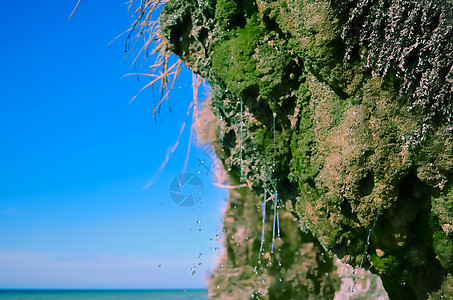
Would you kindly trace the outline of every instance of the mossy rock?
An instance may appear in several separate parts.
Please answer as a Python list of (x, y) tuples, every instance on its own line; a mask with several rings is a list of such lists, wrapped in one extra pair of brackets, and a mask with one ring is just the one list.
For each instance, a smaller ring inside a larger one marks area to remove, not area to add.
[[(324, 248), (354, 266), (361, 265), (380, 273), (391, 297), (400, 298), (406, 295), (421, 298), (444, 287), (447, 274), (452, 267), (453, 201), (453, 138), (451, 94), (446, 92), (452, 83), (449, 68), (453, 64), (444, 57), (453, 50), (451, 41), (436, 43), (436, 51), (424, 52), (431, 60), (416, 55), (420, 49), (396, 42), (392, 46), (384, 37), (398, 38), (397, 32), (387, 30), (398, 28), (405, 39), (410, 32), (417, 37), (422, 48), (441, 37), (425, 35), (439, 27), (448, 38), (453, 35), (446, 18), (453, 9), (440, 3), (423, 5), (413, 1), (390, 1), (394, 15), (373, 3), (307, 0), (276, 0), (238, 1), (219, 0), (214, 3), (188, 1), (184, 10), (184, 1), (170, 0), (167, 5), (177, 7), (186, 25), (178, 23), (167, 36), (195, 71), (207, 78), (213, 90), (213, 108), (221, 122), (219, 127), (225, 167), (258, 195), (278, 193), (279, 199), (294, 215), (302, 231), (309, 230)], [(400, 68), (408, 68), (414, 82), (433, 82), (432, 86), (415, 87)], [(175, 34), (184, 28), (186, 45), (177, 41)], [(198, 32), (204, 30), (211, 39), (200, 39)], [(404, 3), (418, 13), (407, 15)], [(202, 48), (199, 60), (192, 52)], [(379, 43), (390, 52), (383, 52), (375, 44)], [(414, 61), (425, 62), (414, 70)], [(205, 20), (208, 27), (203, 27), (197, 19)], [(408, 20), (410, 15), (427, 17)], [(388, 58), (382, 62), (376, 53)], [(376, 249), (386, 254), (377, 256)], [(427, 19), (435, 23), (424, 24)], [(420, 95), (420, 102), (413, 96)], [(400, 22), (391, 19), (398, 16)]]

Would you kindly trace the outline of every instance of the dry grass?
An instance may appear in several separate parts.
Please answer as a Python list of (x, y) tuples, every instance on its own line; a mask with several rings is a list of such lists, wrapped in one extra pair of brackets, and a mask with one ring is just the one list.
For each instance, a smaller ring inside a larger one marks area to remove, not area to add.
[(155, 57), (154, 61), (149, 67), (149, 73), (135, 73), (130, 75), (146, 76), (150, 78), (150, 82), (143, 87), (131, 100), (131, 102), (144, 90), (150, 87), (154, 90), (156, 84), (160, 85), (160, 99), (155, 105), (153, 113), (158, 113), (163, 102), (168, 99), (169, 93), (173, 88), (178, 78), (183, 66), (182, 60), (178, 58), (171, 62), (173, 54), (169, 49), (168, 42), (164, 37), (159, 26), (159, 12), (167, 0), (141, 0), (137, 8), (133, 8), (137, 1), (129, 0), (129, 10), (133, 11), (132, 16), (136, 19), (131, 25), (127, 32), (126, 51), (135, 55), (132, 64), (135, 64), (139, 58), (143, 58)]
[[(149, 73), (132, 73), (125, 75), (144, 76), (149, 77), (150, 81), (132, 98), (130, 102), (136, 99), (141, 92), (150, 87), (154, 90), (155, 85), (159, 83), (160, 89), (160, 99), (155, 105), (153, 113), (158, 113), (163, 102), (168, 99), (169, 94), (176, 82), (183, 67), (183, 63), (181, 59), (173, 55), (168, 46), (168, 41), (164, 38), (159, 25), (159, 13), (163, 6), (168, 0), (127, 0), (128, 9), (132, 12), (134, 20), (129, 29), (115, 38), (112, 42), (127, 33), (125, 51), (134, 56), (131, 65), (135, 65), (137, 61), (144, 58), (145, 62), (149, 57), (155, 57), (154, 62), (149, 65)], [(69, 17), (70, 19), (79, 6), (82, 0), (78, 0), (74, 8)], [(172, 57), (176, 58), (172, 61)]]
[[(159, 13), (163, 6), (168, 0), (127, 0), (128, 9), (132, 12), (134, 20), (129, 29), (116, 38), (127, 34), (125, 49), (126, 52), (133, 56), (132, 65), (143, 59), (146, 62), (148, 58), (154, 58), (154, 60), (148, 67), (149, 73), (130, 73), (125, 76), (143, 76), (147, 77), (151, 80), (144, 86), (140, 90), (130, 101), (131, 102), (135, 100), (141, 92), (151, 87), (153, 91), (157, 84), (160, 88), (160, 95), (159, 100), (155, 103), (153, 111), (154, 117), (158, 114), (162, 105), (169, 97), (170, 92), (174, 87), (177, 80), (184, 65), (182, 60), (174, 55), (169, 49), (168, 40), (164, 38), (159, 25)], [(203, 79), (197, 75), (193, 74), (192, 78), (193, 98), (186, 112), (186, 119), (181, 126), (177, 140), (167, 151), (166, 157), (155, 174), (153, 178), (144, 188), (151, 186), (160, 174), (179, 145), (182, 135), (187, 125), (187, 119), (192, 112), (192, 125), (190, 129), (190, 138), (185, 160), (183, 172), (186, 170), (193, 137), (195, 130), (195, 126), (201, 126), (199, 119), (199, 109), (198, 92), (199, 88), (203, 82)], [(76, 5), (69, 18), (71, 18), (82, 0), (78, 0)]]
[(71, 19), (72, 16), (78, 7), (81, 1), (82, 0), (78, 0), (78, 1), (75, 7), (71, 13), (68, 19), (68, 20)]
[[(132, 15), (135, 19), (128, 31), (126, 46), (126, 51), (135, 55), (132, 64), (135, 64), (142, 56), (146, 59), (150, 57), (156, 57), (149, 67), (149, 73), (136, 73), (131, 75), (145, 76), (150, 78), (150, 82), (145, 85), (130, 101), (134, 101), (141, 92), (150, 87), (154, 90), (156, 83), (160, 88), (160, 96), (158, 101), (154, 106), (153, 114), (156, 116), (160, 111), (162, 104), (169, 98), (169, 94), (174, 86), (184, 65), (180, 58), (172, 59), (173, 55), (168, 46), (168, 40), (164, 38), (159, 25), (159, 12), (167, 0), (141, 0), (137, 8), (133, 9), (136, 1), (129, 0), (129, 10), (133, 11)], [(198, 90), (201, 84), (201, 78), (193, 73), (192, 79), (193, 95), (193, 99), (188, 108), (186, 114), (186, 119), (181, 126), (178, 137), (174, 145), (169, 148), (165, 158), (157, 171), (151, 180), (145, 187), (146, 188), (152, 185), (159, 176), (175, 151), (179, 145), (183, 133), (187, 125), (187, 119), (192, 113), (192, 125), (190, 128), (190, 136), (183, 169), (183, 174), (187, 167), (195, 127), (198, 122)]]

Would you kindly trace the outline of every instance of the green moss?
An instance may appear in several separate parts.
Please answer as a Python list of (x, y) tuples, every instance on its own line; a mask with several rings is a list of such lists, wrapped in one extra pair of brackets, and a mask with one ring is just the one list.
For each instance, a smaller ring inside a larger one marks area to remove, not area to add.
[(372, 254), (370, 257), (370, 262), (371, 260), (372, 265), (380, 274), (384, 274), (388, 276), (392, 273), (396, 274), (397, 273), (400, 266), (399, 261), (397, 258), (391, 255), (387, 255), (382, 257), (380, 257), (376, 254)]
[[(421, 143), (420, 148), (416, 153), (416, 157), (419, 163), (418, 172), (419, 178), (433, 186), (443, 190), (443, 194), (451, 188), (447, 186), (447, 184), (453, 170), (453, 136), (449, 133), (446, 125), (444, 125), (435, 132), (425, 141)], [(453, 210), (449, 209), (448, 211), (453, 215)], [(453, 217), (449, 219), (453, 222)], [(443, 153), (440, 156), (439, 153)]]
[(292, 154), (291, 167), (293, 180), (309, 181), (308, 180), (314, 181), (315, 176), (319, 173), (319, 168), (314, 167), (311, 162), (311, 157), (313, 156), (316, 146), (314, 138), (314, 134), (312, 129), (313, 125), (313, 113), (310, 109), (309, 105), (310, 97), (310, 92), (307, 84), (301, 84), (297, 92), (297, 96), (300, 102), (298, 109), (300, 110), (299, 125), (296, 132), (292, 137), (291, 142), (291, 148)]
[(226, 31), (236, 27), (238, 23), (242, 16), (242, 13), (238, 6), (237, 2), (230, 0), (218, 0), (216, 4), (215, 13), (215, 18), (221, 31)]
[(253, 15), (257, 13), (257, 9), (255, 0), (241, 0), (240, 3), (241, 7), (244, 12), (244, 13), (247, 18), (251, 18)]
[(341, 229), (338, 223), (334, 222), (327, 217), (330, 215), (330, 209), (326, 204), (318, 200), (323, 198), (322, 197), (318, 189), (312, 186), (310, 182), (305, 182), (299, 181), (299, 187), (301, 192), (299, 200), (296, 205), (296, 212), (300, 215), (306, 226), (326, 249), (333, 247), (338, 241), (338, 237), (341, 233)]
[(452, 268), (453, 266), (453, 241), (448, 237), (444, 231), (438, 231), (433, 234), (433, 248), (437, 256), (437, 258), (440, 262), (443, 267), (446, 268)]
[[(215, 75), (222, 79), (225, 83), (228, 89), (234, 94), (242, 98), (259, 96), (267, 101), (272, 111), (278, 111), (280, 107), (286, 106), (274, 101), (288, 94), (292, 86), (297, 83), (297, 78), (294, 74), (295, 70), (295, 63), (291, 63), (291, 59), (285, 46), (285, 43), (275, 44), (279, 40), (274, 36), (264, 36), (265, 32), (265, 28), (257, 14), (253, 14), (248, 20), (244, 28), (236, 28), (230, 33), (231, 38), (215, 47), (212, 58), (212, 69)], [(263, 39), (268, 39), (268, 43), (263, 43)]]
[(449, 183), (439, 195), (432, 198), (432, 211), (437, 217), (439, 221), (439, 224), (445, 232), (449, 235), (453, 234), (453, 184)]
[(222, 30), (230, 30), (238, 26), (243, 26), (246, 19), (250, 19), (253, 15), (257, 13), (257, 9), (254, 0), (243, 0), (239, 1), (229, 0), (219, 0), (216, 2), (215, 13), (215, 18), (218, 23), (219, 28)]
[(240, 97), (244, 97), (246, 91), (252, 88), (258, 88), (258, 80), (256, 72), (256, 66), (257, 62), (253, 57), (256, 47), (260, 40), (260, 36), (263, 34), (263, 30), (258, 19), (255, 17), (250, 19), (245, 27), (237, 29), (233, 34), (235, 37), (215, 47), (212, 57), (212, 69), (213, 73), (224, 81), (229, 90)]
[(291, 60), (285, 48), (285, 44), (278, 45), (274, 44), (276, 40), (272, 38), (266, 43), (258, 45), (254, 56), (257, 62), (256, 73), (259, 79), (258, 84), (260, 96), (269, 101), (269, 104), (272, 111), (277, 111), (277, 107), (280, 103), (276, 100), (290, 92), (291, 86), (296, 80), (291, 79), (291, 70), (293, 69), (290, 62)]

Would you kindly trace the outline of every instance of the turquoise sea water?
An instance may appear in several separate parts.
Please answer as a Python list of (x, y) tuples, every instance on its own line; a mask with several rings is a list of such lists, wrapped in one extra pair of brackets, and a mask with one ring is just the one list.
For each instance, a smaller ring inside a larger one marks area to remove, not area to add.
[(89, 299), (100, 300), (165, 300), (208, 300), (208, 294), (207, 290), (123, 290), (53, 290), (0, 290), (0, 299), (17, 300), (42, 300), (46, 299), (53, 300), (76, 300), (81, 299), (85, 300)]

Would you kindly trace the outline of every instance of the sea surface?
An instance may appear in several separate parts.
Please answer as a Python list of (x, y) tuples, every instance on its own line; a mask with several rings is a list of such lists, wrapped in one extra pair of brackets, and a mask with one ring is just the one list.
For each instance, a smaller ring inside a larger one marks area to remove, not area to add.
[(141, 299), (146, 300), (208, 300), (208, 294), (207, 290), (0, 290), (0, 299), (17, 300), (45, 300), (76, 300), (81, 299), (85, 300), (89, 299), (100, 300), (137, 300)]

